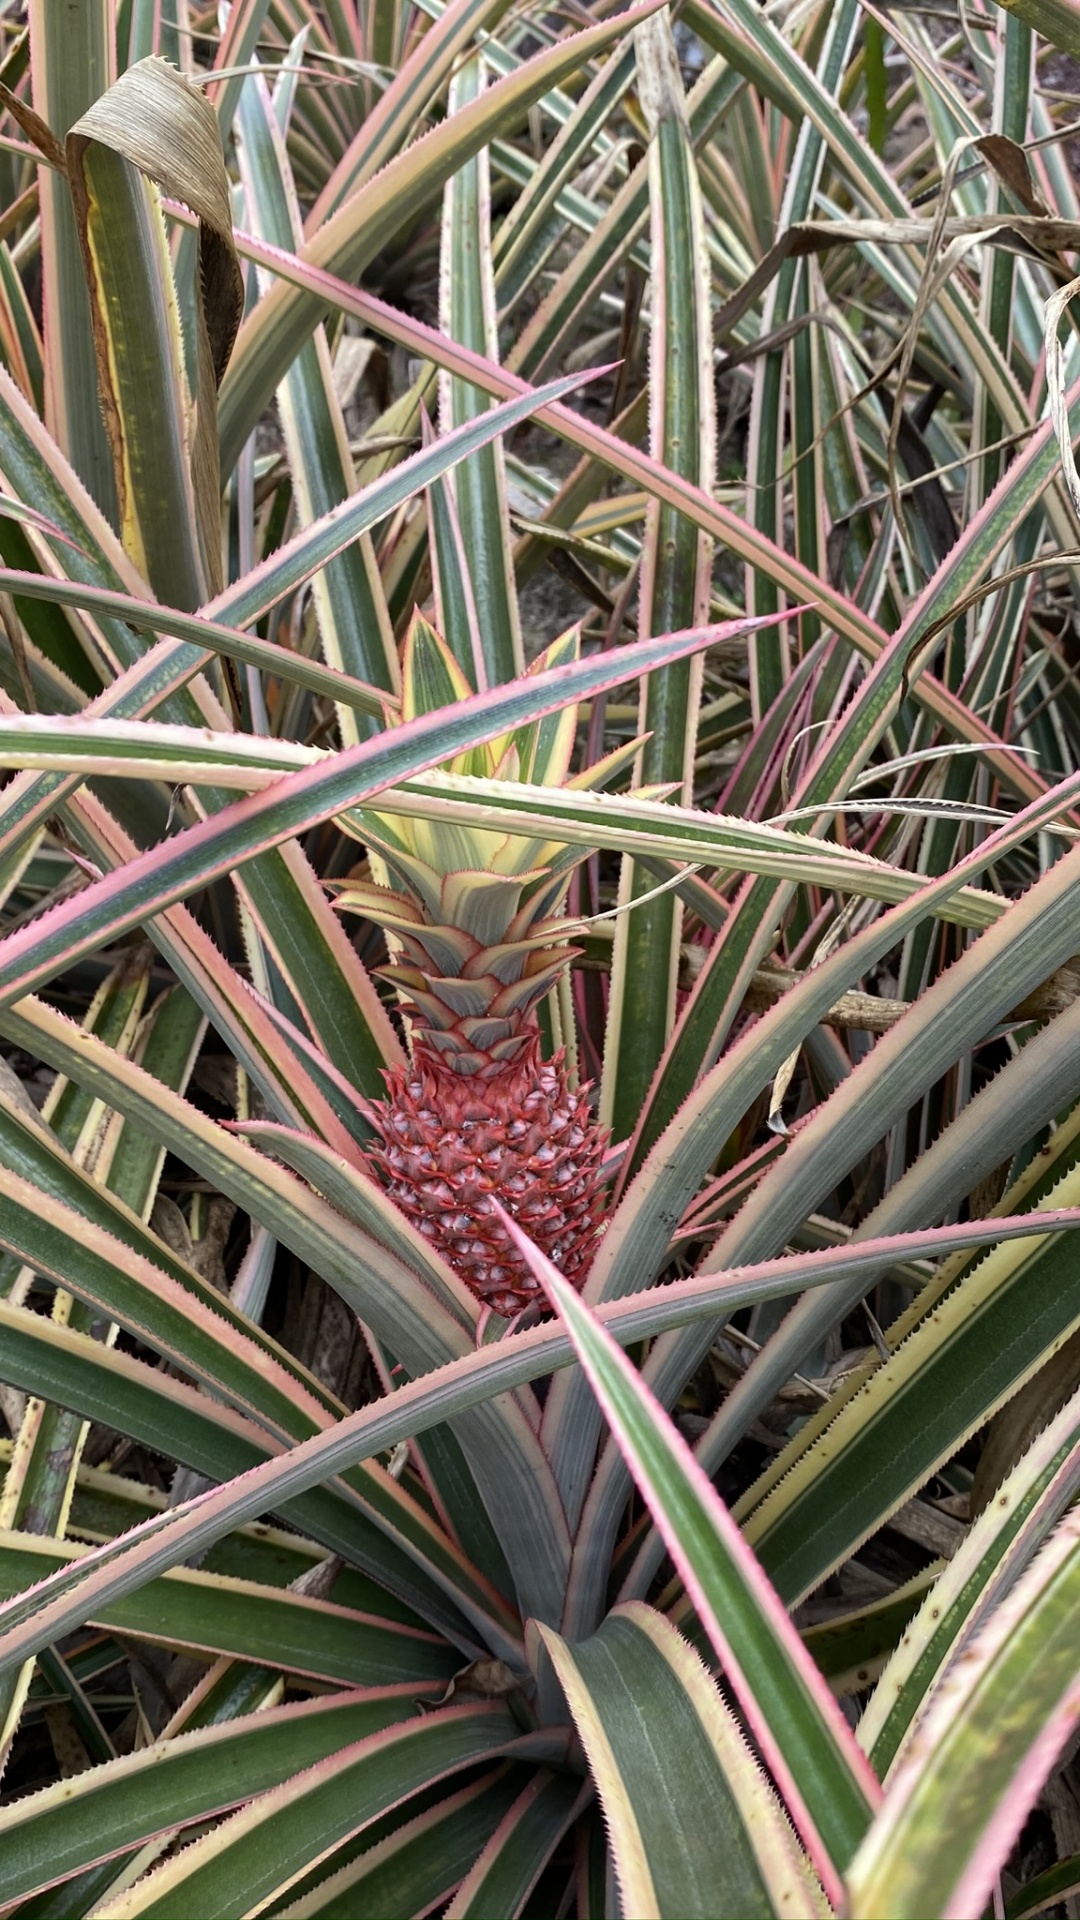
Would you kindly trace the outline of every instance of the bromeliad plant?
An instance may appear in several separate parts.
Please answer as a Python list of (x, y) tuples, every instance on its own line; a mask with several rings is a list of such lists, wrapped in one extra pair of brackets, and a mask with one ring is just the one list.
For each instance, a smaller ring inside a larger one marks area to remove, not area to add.
[(1022, 12), (883, 25), (851, 0), (779, 15), (745, 0), (693, 0), (674, 29), (653, 1), (562, 33), (549, 9), (238, 0), (229, 8), (35, 0), (0, 10), (0, 619), (0, 1037), (0, 1468), (0, 1909), (6, 1915), (575, 1916), (1036, 1914), (1077, 1886), (1061, 1805), (1076, 1714), (1078, 1391), (1077, 701), (1071, 649), (1076, 352), (1056, 344), (1080, 213)]

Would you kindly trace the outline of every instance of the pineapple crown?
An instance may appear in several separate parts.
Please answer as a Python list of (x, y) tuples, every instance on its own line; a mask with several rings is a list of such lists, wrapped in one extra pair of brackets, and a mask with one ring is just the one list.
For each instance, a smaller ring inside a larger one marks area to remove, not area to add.
[[(359, 913), (391, 935), (396, 959), (381, 973), (403, 993), (417, 1041), (458, 1073), (492, 1075), (512, 1066), (534, 1045), (536, 1006), (557, 980), (575, 951), (564, 943), (575, 926), (560, 916), (571, 874), (589, 850), (432, 816), (418, 819), (366, 808), (354, 810), (345, 825), (383, 863), (396, 885), (351, 880), (336, 898), (339, 910)], [(585, 790), (603, 787), (632, 761), (639, 742), (630, 742), (579, 776), (569, 775), (578, 711), (573, 705), (452, 758), (438, 773), (423, 776), (428, 790), (445, 778), (460, 797), (462, 777)], [(471, 697), (472, 689), (442, 637), (417, 613), (404, 644), (400, 724)], [(576, 627), (554, 641), (529, 668), (525, 678), (577, 659), (581, 635)]]

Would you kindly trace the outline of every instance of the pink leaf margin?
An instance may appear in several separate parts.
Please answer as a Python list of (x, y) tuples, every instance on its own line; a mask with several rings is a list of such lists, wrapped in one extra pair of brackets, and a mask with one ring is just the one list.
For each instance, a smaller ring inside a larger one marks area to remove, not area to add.
[(782, 1604), (718, 1494), (636, 1369), (582, 1300), (504, 1209), (492, 1202), (505, 1228), (550, 1296), (586, 1374), (683, 1581), (692, 1604), (728, 1674), (751, 1729), (781, 1789), (830, 1899), (836, 1904), (843, 1898), (840, 1876), (783, 1751), (747, 1677), (734, 1658), (725, 1630), (703, 1589), (677, 1531), (661, 1503), (651, 1499), (651, 1480), (581, 1338), (582, 1321), (604, 1346), (633, 1398), (650, 1421), (666, 1428), (668, 1447), (714, 1526), (719, 1539), (809, 1699), (840, 1760), (865, 1803), (868, 1821), (882, 1801), (882, 1790), (823, 1679), (792, 1624)]

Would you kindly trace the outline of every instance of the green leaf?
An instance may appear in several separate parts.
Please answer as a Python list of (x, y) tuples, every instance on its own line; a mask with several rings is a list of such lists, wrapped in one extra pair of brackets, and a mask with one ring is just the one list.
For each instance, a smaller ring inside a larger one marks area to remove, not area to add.
[[(709, 1169), (760, 1092), (841, 992), (888, 951), (909, 925), (920, 921), (935, 899), (955, 892), (959, 881), (974, 879), (992, 842), (985, 842), (948, 875), (926, 884), (918, 900), (899, 907), (853, 937), (813, 969), (732, 1046), (689, 1097), (628, 1187), (610, 1222), (588, 1279), (589, 1298), (600, 1300), (648, 1286), (660, 1272), (671, 1242), (669, 1222), (680, 1218)], [(595, 1418), (583, 1382), (555, 1382), (545, 1412), (545, 1437), (564, 1498), (572, 1515), (585, 1495), (593, 1442), (582, 1439), (583, 1423)], [(612, 1541), (624, 1506), (624, 1469), (617, 1449), (609, 1449), (589, 1492), (593, 1526), (604, 1528)], [(658, 1350), (650, 1364), (653, 1380), (674, 1399), (702, 1357), (712, 1337), (687, 1336)], [(710, 1466), (728, 1438), (728, 1416), (757, 1385), (757, 1375), (773, 1363), (771, 1346), (733, 1390), (700, 1445), (701, 1458)], [(756, 1195), (769, 1188), (766, 1174), (723, 1237), (727, 1250), (757, 1209)], [(584, 1571), (577, 1600), (588, 1628), (595, 1624), (599, 1595)], [(774, 1199), (779, 1214), (788, 1205), (792, 1146), (784, 1154), (782, 1190)], [(967, 1004), (984, 1034), (985, 986)], [(874, 1081), (874, 1111), (894, 1091), (891, 1078)], [(655, 1534), (640, 1557), (651, 1573), (661, 1546)], [(800, 1356), (783, 1369), (767, 1400), (798, 1365)], [(607, 1565), (607, 1553), (596, 1547), (591, 1556), (595, 1571)], [(845, 1082), (846, 1094), (866, 1092), (870, 1082)], [(811, 1198), (790, 1222), (798, 1226), (816, 1201)], [(910, 1056), (920, 1074), (925, 1064), (925, 1047)], [(779, 1229), (770, 1249), (785, 1244), (787, 1229)], [(768, 1208), (763, 1235), (776, 1224)], [(955, 1038), (953, 1014), (942, 1028)], [(828, 1123), (818, 1122), (822, 1134), (829, 1133)]]
[[(137, 1890), (121, 1897), (120, 1914), (166, 1920), (190, 1920), (190, 1914), (208, 1910), (224, 1920), (248, 1913), (252, 1904), (278, 1898), (331, 1848), (430, 1783), (513, 1747), (518, 1727), (502, 1705), (490, 1705), (443, 1708), (420, 1719), (361, 1738), (282, 1785), (256, 1797), (243, 1810), (142, 1881)], [(112, 1902), (98, 1909), (102, 1920), (111, 1920), (116, 1908)]]
[[(311, 224), (314, 229), (364, 185), (412, 137), (419, 122), (472, 39), (492, 29), (506, 8), (506, 0), (457, 0), (455, 5), (426, 7), (431, 25), (399, 65), (328, 181), (314, 206)], [(393, 68), (403, 51), (386, 29), (393, 23), (376, 2), (369, 10), (363, 3), (357, 10), (360, 18), (369, 13), (362, 31), (372, 57)]]
[[(105, 1610), (98, 1624), (138, 1638), (249, 1661), (342, 1685), (369, 1688), (400, 1684), (442, 1692), (461, 1661), (445, 1640), (332, 1603), (262, 1587), (253, 1582), (180, 1567)], [(86, 1550), (3, 1529), (0, 1533), (0, 1596), (7, 1600)]]
[(592, 1786), (571, 1775), (541, 1769), (535, 1774), (482, 1848), (478, 1848), (457, 1892), (446, 1911), (446, 1920), (477, 1920), (491, 1912), (519, 1914), (557, 1847), (592, 1796)]
[[(713, 489), (716, 462), (712, 320), (703, 210), (678, 59), (666, 13), (636, 28), (638, 91), (650, 136), (648, 163), (652, 234), (653, 302), (650, 360), (650, 455), (707, 493)], [(619, 1141), (632, 1135), (667, 1042), (675, 1014), (682, 906), (674, 892), (643, 900), (656, 889), (652, 874), (624, 861), (616, 926), (600, 1113)], [(691, 520), (666, 503), (649, 502), (643, 546), (639, 630), (643, 636), (695, 623), (708, 607), (713, 544)], [(635, 771), (636, 784), (676, 783), (679, 799), (690, 800), (703, 663), (686, 660), (643, 682), (638, 727), (645, 739)]]
[[(386, 696), (375, 687), (251, 635), (207, 619), (204, 615), (189, 615), (100, 587), (14, 570), (0, 571), (0, 586), (24, 599), (77, 607), (90, 611), (97, 607), (131, 621), (134, 626), (194, 642), (195, 648), (210, 649), (369, 715), (383, 712)], [(190, 678), (199, 668), (193, 661)]]
[(1080, 1855), (1073, 1854), (1037, 1875), (1023, 1887), (1010, 1899), (1005, 1908), (1006, 1920), (1031, 1920), (1080, 1888)]
[[(457, 516), (466, 578), (471, 582), (484, 665), (484, 685), (497, 685), (521, 673), (525, 665), (513, 571), (502, 444), (493, 442), (457, 465), (447, 485)], [(490, 174), (488, 154), (483, 148), (454, 172), (443, 192), (440, 323), (451, 338), (495, 361), (498, 357), (490, 234)], [(490, 407), (488, 396), (462, 380), (442, 377), (440, 415), (443, 431), (449, 431)], [(449, 104), (451, 115), (483, 97), (484, 62), (476, 56), (460, 67), (451, 85)]]
[[(509, 1765), (443, 1797), (427, 1811), (399, 1824), (384, 1838), (365, 1844), (367, 1836), (346, 1845), (298, 1885), (313, 1884), (281, 1910), (282, 1920), (369, 1920), (376, 1912), (382, 1920), (408, 1920), (438, 1903), (469, 1871), (516, 1797), (521, 1769)], [(335, 1868), (334, 1863), (344, 1853), (345, 1861)]]
[[(139, 1028), (149, 984), (148, 949), (127, 954), (94, 998), (86, 1020), (86, 1029), (123, 1054), (130, 1053), (137, 1040), (145, 1068), (176, 1088), (185, 1086), (203, 1031), (203, 1021), (193, 1002), (180, 989), (160, 998), (140, 1034)], [(74, 1411), (36, 1395), (27, 1404), (0, 1502), (0, 1524), (36, 1534), (64, 1534), (87, 1428)], [(95, 1179), (120, 1193), (139, 1214), (150, 1213), (164, 1156), (158, 1144), (145, 1136), (132, 1140), (132, 1129), (96, 1105), (90, 1096), (61, 1077), (54, 1082), (42, 1114), (82, 1166), (92, 1163)], [(106, 1315), (60, 1291), (53, 1298), (52, 1321), (110, 1345), (118, 1330)], [(22, 1676), (11, 1675), (0, 1684), (0, 1699), (7, 1695), (8, 1723), (13, 1731), (21, 1695), (30, 1678), (29, 1666)]]
[[(867, 1151), (870, 1110), (875, 1140), (910, 1108), (913, 1099), (993, 1028), (993, 1024), (1071, 954), (1074, 943), (1075, 891), (1080, 875), (1080, 854), (1072, 848), (944, 973), (875, 1048), (875, 1073), (846, 1077), (789, 1145), (780, 1164), (766, 1171), (702, 1265), (714, 1271), (775, 1252)], [(803, 1358), (780, 1346), (783, 1334), (746, 1371), (700, 1440), (697, 1453), (706, 1469), (713, 1472), (756, 1407), (765, 1404)], [(649, 1359), (650, 1381), (662, 1402), (679, 1391), (705, 1350), (689, 1337), (660, 1350)], [(722, 1081), (739, 1068), (759, 1069), (770, 1028), (784, 1003), (758, 1022), (751, 1036), (731, 1048), (714, 1075)], [(906, 908), (881, 919), (874, 933), (887, 940), (886, 927), (901, 931)], [(980, 859), (990, 842), (951, 870), (952, 881), (970, 876), (972, 858)], [(842, 949), (850, 962), (866, 934), (856, 936)], [(837, 956), (832, 956), (806, 978), (820, 980)], [(595, 1285), (602, 1277), (606, 1245), (591, 1276)], [(684, 1107), (680, 1123), (697, 1108), (698, 1095)], [(788, 1599), (792, 1590), (776, 1569), (774, 1575)], [(655, 1540), (647, 1551), (654, 1564), (659, 1545)]]
[[(538, 862), (548, 853), (544, 841), (629, 852), (640, 859), (693, 862), (729, 872), (769, 874), (889, 903), (914, 899), (924, 884), (921, 876), (839, 845), (818, 841), (784, 827), (756, 824), (627, 795), (574, 792), (572, 781), (562, 790), (439, 770), (435, 777), (420, 775), (378, 793), (377, 810), (354, 812), (357, 837), (363, 840), (382, 814), (486, 828), (536, 840)], [(246, 791), (262, 790), (273, 776), (330, 763), (326, 752), (290, 742), (140, 721), (0, 714), (0, 765), (140, 779), (151, 778)], [(1001, 895), (960, 885), (929, 909), (938, 917), (976, 930), (995, 924), (1007, 908)], [(464, 697), (462, 689), (442, 686), (425, 671), (423, 691), (407, 684), (408, 701), (428, 700), (417, 712), (434, 712)]]
[(1011, 13), (1053, 45), (1074, 56), (1080, 56), (1080, 14), (1074, 0), (999, 0)]
[[(936, 1562), (880, 1599), (863, 1603), (846, 1612), (802, 1629), (802, 1637), (815, 1662), (838, 1696), (865, 1690), (877, 1676), (941, 1571), (941, 1562)], [(858, 1735), (865, 1752), (866, 1742)]]
[[(552, 87), (568, 77), (654, 8), (654, 0), (644, 6), (572, 36), (526, 61), (519, 70), (492, 86), (476, 103), (447, 119), (392, 160), (364, 192), (347, 200), (312, 234), (301, 257), (313, 267), (353, 279), (432, 197), (462, 164)], [(222, 469), (228, 474), (285, 368), (321, 318), (327, 302), (316, 293), (280, 284), (258, 306), (244, 330), (221, 399)]]
[(884, 155), (887, 126), (887, 87), (884, 50), (884, 36), (879, 21), (868, 14), (863, 24), (868, 124), (868, 136), (871, 147), (880, 158)]
[[(130, 68), (88, 109), (66, 136), (67, 169), (88, 279), (93, 333), (106, 427), (112, 448), (120, 524), (126, 549), (164, 599), (190, 610), (221, 586), (219, 491), (217, 477), (216, 395), (243, 310), (243, 286), (233, 239), (228, 184), (216, 118), (204, 95), (165, 62), (151, 57)], [(154, 182), (193, 208), (200, 222), (199, 268), (194, 299), (198, 370), (190, 454), (178, 311), (159, 207), (144, 180)]]
[[(297, 1180), (153, 1082), (147, 1087), (138, 1071), (99, 1047), (94, 1060), (108, 1075), (112, 1095), (159, 1134), (166, 1111), (172, 1119), (166, 1129), (188, 1163), (205, 1170), (217, 1189), (231, 1195), (334, 1286), (415, 1376), (469, 1351), (473, 1342), (466, 1323), (477, 1308), (466, 1288), (455, 1282), (462, 1310), (456, 1319), (409, 1268)], [(497, 1406), (479, 1405), (464, 1417), (457, 1432), (475, 1469), (482, 1464), (485, 1492), (525, 1607), (533, 1595), (554, 1607), (569, 1552), (567, 1529), (533, 1425), (513, 1399)], [(84, 1042), (77, 1050), (80, 1079), (92, 1073), (91, 1050)], [(491, 1602), (505, 1619), (514, 1617), (509, 1605), (492, 1595)], [(51, 1045), (35, 1022), (35, 1050)], [(25, 1016), (10, 1015), (7, 1031), (14, 1031)], [(254, 1328), (248, 1338), (266, 1340)], [(43, 1026), (52, 1024), (41, 1009)]]
[[(163, 1381), (148, 1366), (21, 1308), (0, 1302), (1, 1379), (106, 1425), (219, 1482), (240, 1476), (269, 1457), (270, 1448), (258, 1431), (185, 1383)], [(470, 1659), (486, 1645), (500, 1643), (504, 1656), (515, 1652), (513, 1637), (493, 1619), (481, 1629), (491, 1603), (460, 1553), (395, 1482), (370, 1464), (348, 1471), (346, 1490), (331, 1486), (296, 1503), (285, 1519), (307, 1537), (320, 1540), (438, 1629)], [(251, 1545), (243, 1542), (240, 1549), (215, 1552), (213, 1565), (241, 1577), (253, 1566)], [(106, 1529), (106, 1539), (148, 1518), (146, 1507), (123, 1513), (123, 1525)], [(99, 1532), (102, 1489), (98, 1486), (90, 1512), (93, 1533)], [(291, 1575), (310, 1570), (310, 1557), (291, 1567)], [(361, 1603), (370, 1607), (373, 1593), (367, 1589)], [(187, 1557), (181, 1545), (174, 1564)], [(161, 1517), (151, 1506), (148, 1517)]]
[[(541, 159), (493, 238), (493, 260), (500, 303), (504, 308), (512, 303), (528, 280), (529, 267), (544, 256), (545, 230), (556, 206), (563, 212), (562, 196), (592, 152), (604, 144), (603, 130), (606, 120), (633, 81), (636, 62), (632, 40), (610, 55)], [(583, 197), (582, 213), (595, 219), (595, 203)]]
[[(130, 862), (122, 872), (93, 884), (74, 906), (62, 906), (50, 918), (47, 934), (35, 928), (11, 935), (6, 944), (7, 966), (0, 971), (0, 989), (9, 1002), (49, 975), (59, 960), (69, 965), (78, 952), (92, 950), (107, 930), (111, 937), (155, 914), (190, 891), (367, 798), (382, 787), (578, 699), (699, 650), (728, 635), (729, 629), (701, 628), (523, 678), (507, 687), (462, 703), (449, 715), (428, 716), (333, 757), (328, 763), (282, 779), (270, 794), (256, 795), (173, 837), (165, 846)], [(22, 949), (33, 952), (33, 968), (26, 967)]]
[(540, 1274), (581, 1359), (582, 1365), (707, 1633), (818, 1870), (831, 1892), (865, 1831), (878, 1796), (876, 1784), (816, 1669), (721, 1501), (630, 1362), (554, 1268), (504, 1212), (504, 1225)]
[[(116, 506), (111, 455), (98, 400), (97, 371), (85, 276), (68, 186), (59, 173), (41, 168), (43, 304), (50, 317), (45, 339), (45, 404), (60, 445), (104, 514), (114, 518)], [(111, 0), (78, 0), (60, 17), (48, 0), (34, 0), (30, 9), (32, 98), (35, 110), (60, 139), (106, 88), (115, 74)]]
[[(30, 1602), (13, 1601), (3, 1610), (0, 1673), (80, 1622), (89, 1606), (103, 1606), (221, 1539), (276, 1504), (293, 1500), (337, 1472), (345, 1472), (473, 1406), (572, 1362), (575, 1348), (559, 1326), (546, 1326), (470, 1353), (435, 1375), (400, 1387), (390, 1398), (345, 1417), (330, 1431), (298, 1444), (282, 1457), (255, 1463), (249, 1450), (232, 1470), (242, 1477), (170, 1515), (153, 1516), (132, 1534), (102, 1549), (77, 1577), (53, 1575)], [(31, 1384), (98, 1417), (102, 1407), (86, 1375), (121, 1374), (126, 1385), (124, 1420), (131, 1426), (130, 1404), (141, 1391), (142, 1432), (160, 1450), (183, 1458), (184, 1440), (165, 1439), (156, 1421), (178, 1401), (186, 1402), (189, 1417), (242, 1433), (238, 1417), (174, 1380), (165, 1388), (129, 1357), (105, 1351), (30, 1313), (0, 1304), (0, 1371), (18, 1384)], [(777, 1262), (763, 1282), (681, 1282), (601, 1311), (623, 1341), (634, 1343), (695, 1319), (712, 1318), (758, 1298), (774, 1298), (860, 1259), (880, 1264), (881, 1242), (869, 1249), (850, 1248)], [(985, 1227), (964, 1226), (906, 1239), (904, 1255), (940, 1249), (942, 1232), (963, 1244), (989, 1237)], [(415, 1585), (386, 1573), (386, 1582), (430, 1618), (438, 1617)], [(459, 1574), (443, 1581), (469, 1615), (483, 1613)], [(341, 1533), (327, 1515), (305, 1529), (336, 1547)], [(340, 1549), (362, 1567), (369, 1562), (363, 1533)], [(1025, 1217), (993, 1224), (992, 1237), (1027, 1229)], [(499, 1619), (490, 1613), (483, 1617), (488, 1642), (498, 1645)], [(210, 1447), (193, 1459), (200, 1471), (215, 1471), (215, 1456)], [(114, 1103), (126, 1100), (126, 1090), (109, 1082)], [(519, 1657), (505, 1633), (506, 1658)], [(1075, 1226), (1074, 1214), (1056, 1224)], [(397, 1524), (385, 1528), (393, 1542)]]
[(1039, 1791), (1077, 1717), (1075, 1619), (1080, 1597), (1080, 1517), (1069, 1514), (979, 1633), (958, 1648), (920, 1723), (919, 1735), (893, 1773), (885, 1803), (848, 1872), (849, 1910), (855, 1920), (887, 1913), (899, 1920), (915, 1920), (929, 1913), (956, 1916), (983, 1911), (1003, 1865)]
[[(746, 1534), (788, 1602), (816, 1585), (963, 1444), (1080, 1323), (1080, 1298), (1071, 1264), (1055, 1258), (1056, 1242), (1034, 1235), (994, 1250), (974, 1264), (942, 1298), (938, 1288), (889, 1330), (894, 1350), (884, 1363), (871, 1365), (830, 1421), (827, 1439), (817, 1431), (793, 1470), (758, 1503), (751, 1494), (744, 1503)], [(1080, 1192), (1080, 1172), (1067, 1172), (1043, 1204), (1054, 1204)], [(807, 1501), (815, 1518), (807, 1532)]]
[(302, 1433), (330, 1420), (328, 1398), (306, 1371), (94, 1181), (84, 1174), (15, 1107), (0, 1096), (0, 1148), (6, 1172), (6, 1205), (0, 1233), (7, 1248), (35, 1270), (76, 1292), (98, 1311), (119, 1322), (257, 1418), (271, 1434)]
[(1034, 1554), (1075, 1493), (1080, 1471), (1080, 1405), (1075, 1394), (1038, 1436), (979, 1515), (908, 1628), (880, 1679), (857, 1734), (880, 1778), (885, 1778), (961, 1635), (967, 1637)]
[[(357, 488), (342, 411), (335, 395), (329, 349), (322, 327), (294, 358), (276, 393), (300, 525), (308, 525), (347, 500)], [(313, 589), (324, 656), (331, 667), (393, 692), (397, 681), (396, 652), (369, 533), (336, 555), (315, 577)], [(257, 73), (247, 78), (239, 103), (240, 156), (250, 222), (259, 235), (278, 247), (293, 249), (302, 244), (302, 221), (285, 149), (264, 82)], [(344, 715), (343, 736), (346, 741), (367, 737), (376, 729)]]
[(54, 1883), (159, 1832), (190, 1823), (262, 1793), (342, 1747), (409, 1719), (415, 1711), (408, 1685), (383, 1689), (362, 1700), (346, 1695), (282, 1707), (154, 1746), (42, 1791), (31, 1800), (0, 1809), (0, 1833), (3, 1837), (0, 1897), (6, 1903)]
[[(538, 1629), (566, 1695), (601, 1797), (624, 1912), (648, 1920), (718, 1920), (726, 1916), (822, 1915), (828, 1910), (797, 1847), (782, 1810), (702, 1663), (662, 1616), (639, 1604), (616, 1608), (590, 1640), (571, 1646), (549, 1627)], [(461, 1905), (460, 1913), (492, 1911)]]

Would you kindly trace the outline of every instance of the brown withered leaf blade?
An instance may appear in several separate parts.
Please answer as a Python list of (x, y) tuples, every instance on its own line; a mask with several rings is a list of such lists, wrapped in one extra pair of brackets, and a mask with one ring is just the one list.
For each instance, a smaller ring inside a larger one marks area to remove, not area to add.
[(935, 233), (943, 247), (956, 238), (980, 240), (1035, 258), (1080, 249), (1080, 222), (1034, 214), (1012, 216), (999, 213), (952, 218), (940, 223), (918, 218), (868, 219), (794, 223), (786, 229), (731, 298), (718, 311), (714, 321), (719, 335), (725, 334), (760, 297), (785, 260), (858, 244), (877, 245), (925, 246)]
[(1040, 218), (1049, 218), (1051, 211), (1038, 188), (1025, 151), (1017, 142), (1000, 133), (991, 133), (981, 137), (973, 143), (986, 159), (1002, 183), (1019, 201), (1029, 215)]

